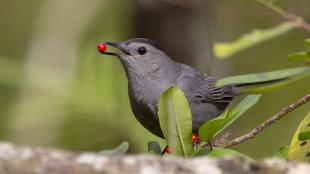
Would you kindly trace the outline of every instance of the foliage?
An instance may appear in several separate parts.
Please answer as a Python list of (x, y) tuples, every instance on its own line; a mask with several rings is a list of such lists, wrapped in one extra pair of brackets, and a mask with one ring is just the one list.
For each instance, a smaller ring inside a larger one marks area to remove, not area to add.
[[(172, 154), (186, 156), (199, 156), (203, 154), (210, 154), (214, 156), (228, 154), (232, 154), (232, 151), (225, 149), (213, 149), (210, 151), (206, 150), (205, 151), (201, 145), (213, 139), (215, 135), (216, 135), (235, 120), (243, 113), (257, 102), (260, 96), (261, 95), (251, 95), (246, 97), (240, 104), (230, 111), (226, 112), (221, 116), (207, 122), (199, 129), (199, 135), (201, 139), (201, 144), (197, 145), (197, 148), (193, 149), (192, 134), (192, 120), (190, 108), (185, 96), (181, 89), (176, 86), (173, 86), (165, 91), (161, 96), (159, 104), (159, 111), (158, 111), (160, 123), (164, 136), (168, 144), (171, 149)], [(156, 142), (149, 142), (149, 150), (158, 154), (160, 149)]]
[(104, 155), (124, 155), (127, 151), (129, 147), (129, 143), (128, 142), (124, 142), (122, 143), (117, 147), (114, 149), (106, 150), (99, 152), (99, 154)]
[(214, 44), (213, 50), (216, 56), (221, 59), (227, 58), (239, 52), (258, 44), (282, 35), (290, 31), (295, 27), (294, 23), (290, 22), (286, 22), (284, 23), (283, 23), (278, 26), (268, 29), (263, 30), (259, 30), (257, 29), (250, 33), (242, 36), (238, 39), (235, 41), (224, 43), (218, 43)]
[(202, 141), (209, 141), (211, 140), (219, 133), (225, 128), (233, 122), (239, 117), (247, 110), (253, 106), (255, 104), (256, 104), (260, 97), (260, 95), (249, 95), (241, 102), (234, 108), (225, 112), (221, 115), (220, 116), (208, 121), (199, 128), (199, 137), (200, 137)]
[(304, 161), (309, 161), (310, 159), (310, 139), (309, 135), (310, 129), (310, 111), (301, 122), (296, 131), (290, 144), (288, 154), (288, 158), (289, 160)]
[(172, 154), (188, 156), (192, 149), (192, 119), (190, 107), (183, 92), (177, 86), (173, 86), (162, 94), (160, 98), (158, 113), (161, 127), (164, 136), (172, 150)]
[(310, 61), (310, 39), (306, 39), (305, 41), (306, 51), (299, 52), (290, 54), (288, 57), (288, 59), (296, 61)]
[(287, 159), (288, 156), (289, 146), (284, 146), (280, 147), (275, 155), (275, 157), (282, 159)]
[[(263, 90), (270, 89), (281, 86), (286, 85), (300, 79), (310, 76), (310, 67), (297, 67), (299, 68), (295, 68), (282, 70), (268, 72), (251, 74), (241, 75), (229, 77), (222, 79), (219, 80), (216, 85), (217, 87), (221, 87), (230, 84), (237, 84), (258, 83), (262, 83), (262, 85), (257, 85), (256, 87), (246, 88), (242, 90), (245, 92), (260, 92)], [(268, 82), (272, 82), (270, 83), (268, 85)], [(271, 83), (273, 82), (278, 82), (276, 83)]]

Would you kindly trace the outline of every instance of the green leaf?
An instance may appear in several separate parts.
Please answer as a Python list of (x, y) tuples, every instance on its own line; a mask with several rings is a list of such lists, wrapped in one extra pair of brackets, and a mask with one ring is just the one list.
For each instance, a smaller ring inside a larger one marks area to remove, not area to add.
[(290, 60), (297, 61), (309, 61), (310, 59), (310, 57), (307, 52), (296, 52), (298, 53), (293, 53), (288, 56), (289, 61)]
[(298, 61), (310, 61), (310, 39), (306, 39), (305, 42), (306, 51), (302, 52), (298, 52), (290, 54), (288, 57), (289, 60)]
[(199, 129), (198, 134), (202, 141), (210, 141), (220, 132), (234, 121), (246, 111), (250, 108), (255, 104), (256, 104), (259, 99), (261, 95), (250, 95), (246, 97), (237, 105), (237, 106), (230, 111), (227, 111), (219, 116), (203, 124)]
[(210, 153), (209, 152), (208, 156), (213, 157), (220, 158), (218, 157), (231, 156), (236, 156), (241, 157), (252, 160), (252, 159), (244, 154), (241, 153), (230, 149), (220, 148), (216, 148), (214, 147)]
[(310, 138), (310, 130), (308, 131), (300, 132), (298, 135), (298, 140), (300, 141), (309, 140)]
[(160, 96), (159, 109), (158, 113), (159, 117), (160, 125), (163, 132), (164, 136), (168, 143), (171, 149), (171, 153), (176, 155), (180, 155), (187, 156), (192, 150), (192, 119), (190, 107), (182, 90), (176, 86), (173, 86), (167, 90)]
[(161, 154), (162, 152), (161, 148), (158, 142), (156, 141), (150, 141), (148, 144), (148, 152), (157, 154)]
[(107, 150), (100, 151), (99, 154), (104, 155), (112, 155), (110, 156), (117, 155), (124, 155), (127, 151), (129, 147), (129, 143), (125, 141), (126, 142), (123, 142), (117, 147), (115, 149)]
[(269, 29), (261, 30), (255, 30), (252, 32), (248, 34), (246, 34), (242, 36), (237, 40), (232, 42), (222, 43), (218, 43), (214, 44), (213, 49), (214, 52), (216, 56), (217, 57), (221, 59), (227, 58), (241, 51), (258, 44), (263, 42), (274, 38), (284, 34), (292, 30), (295, 26), (295, 24), (291, 22), (286, 22), (274, 27)]
[(288, 156), (289, 146), (282, 146), (284, 147), (280, 147), (275, 155), (275, 157), (283, 159), (287, 159)]
[(278, 82), (269, 84), (265, 83), (264, 85), (253, 85), (253, 87), (243, 89), (246, 91), (260, 91), (280, 86), (282, 86), (305, 77), (310, 76), (310, 67), (299, 67), (297, 68), (287, 69), (275, 71), (260, 73), (241, 75), (229, 77), (222, 79), (218, 80), (216, 84), (217, 87), (221, 87), (227, 85), (233, 84), (237, 84), (262, 83), (270, 81), (275, 81), (279, 80)]
[[(302, 120), (295, 133), (290, 144), (288, 155), (288, 159), (294, 161), (303, 161), (307, 162), (310, 161), (310, 156), (307, 154), (310, 154), (310, 140), (308, 139), (307, 139), (309, 135), (310, 134), (306, 133), (310, 131), (310, 111), (303, 120)], [(306, 134), (302, 135), (301, 134), (299, 134), (304, 132)]]
[(209, 148), (198, 148), (200, 149), (195, 149), (192, 151), (190, 156), (198, 157), (199, 156), (204, 156), (208, 155), (211, 151), (211, 149)]
[(309, 51), (310, 51), (310, 38), (308, 39), (306, 39), (305, 42), (306, 50)]

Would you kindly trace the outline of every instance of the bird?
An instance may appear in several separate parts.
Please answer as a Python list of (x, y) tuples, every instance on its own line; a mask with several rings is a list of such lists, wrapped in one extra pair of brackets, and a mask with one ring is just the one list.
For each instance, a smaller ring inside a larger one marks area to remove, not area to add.
[[(241, 89), (262, 84), (272, 83), (275, 81), (269, 81), (254, 83), (233, 84), (220, 87), (216, 87), (216, 79), (192, 67), (175, 61), (170, 57), (166, 53), (157, 43), (152, 40), (144, 38), (135, 38), (120, 42), (101, 42), (97, 47), (100, 53), (117, 57), (123, 66), (128, 80), (128, 93), (132, 111), (137, 120), (148, 130), (159, 137), (164, 138), (163, 133), (160, 126), (158, 114), (158, 105), (161, 94), (166, 90), (172, 86), (178, 86), (184, 93), (191, 109), (192, 117), (192, 128), (193, 133), (197, 133), (200, 126), (206, 122), (218, 116), (224, 112), (235, 97), (242, 93)], [(121, 52), (106, 52), (106, 45), (116, 48)]]

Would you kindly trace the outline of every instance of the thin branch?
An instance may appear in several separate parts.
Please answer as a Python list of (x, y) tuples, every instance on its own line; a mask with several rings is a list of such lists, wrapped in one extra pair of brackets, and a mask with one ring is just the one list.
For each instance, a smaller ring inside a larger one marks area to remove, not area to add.
[(258, 2), (275, 12), (282, 16), (285, 20), (289, 20), (290, 21), (295, 22), (296, 26), (297, 27), (302, 28), (309, 32), (310, 32), (310, 24), (306, 22), (305, 22), (303, 18), (298, 16), (297, 15), (286, 12), (285, 10), (275, 5), (274, 4), (273, 2), (269, 2), (265, 0), (255, 0)]
[(204, 1), (198, 0), (193, 0), (189, 2), (190, 1), (184, 0), (160, 0), (171, 5), (177, 6), (183, 8), (195, 9), (200, 7), (203, 6)]
[(258, 2), (272, 10), (282, 16), (285, 17), (287, 13), (281, 8), (277, 6), (276, 6), (271, 2), (269, 2), (265, 0), (255, 0)]
[(262, 131), (270, 126), (275, 123), (286, 115), (294, 110), (299, 107), (310, 101), (310, 93), (300, 99), (296, 102), (288, 106), (284, 107), (281, 111), (274, 115), (264, 122), (254, 129), (248, 133), (244, 135), (227, 142), (227, 143), (224, 144), (223, 147), (230, 147), (241, 143), (252, 138)]

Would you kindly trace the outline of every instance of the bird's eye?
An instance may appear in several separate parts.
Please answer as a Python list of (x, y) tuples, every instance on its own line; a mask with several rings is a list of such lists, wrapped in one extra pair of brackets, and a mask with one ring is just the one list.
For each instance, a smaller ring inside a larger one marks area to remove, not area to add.
[(139, 49), (138, 47), (138, 52), (140, 55), (144, 55), (146, 52), (147, 51), (145, 47), (140, 47)]

